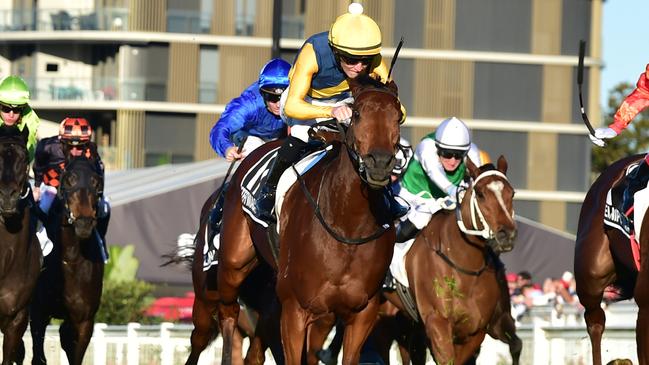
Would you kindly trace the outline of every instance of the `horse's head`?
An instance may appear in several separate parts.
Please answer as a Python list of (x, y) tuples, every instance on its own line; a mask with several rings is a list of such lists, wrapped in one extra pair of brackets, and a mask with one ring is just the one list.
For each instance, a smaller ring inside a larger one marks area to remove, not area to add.
[(517, 227), (514, 219), (513, 202), (514, 190), (506, 177), (507, 163), (504, 157), (500, 156), (497, 162), (497, 168), (490, 164), (478, 168), (467, 158), (467, 168), (473, 181), (472, 185), (467, 192), (461, 205), (461, 219), (458, 224), (470, 217), (474, 230), (469, 233), (480, 235), (487, 240), (487, 244), (496, 252), (507, 252), (512, 250), (517, 234)]
[(95, 162), (93, 158), (88, 158), (83, 156), (69, 159), (61, 178), (61, 183), (58, 194), (63, 204), (65, 219), (68, 224), (74, 225), (75, 233), (77, 236), (84, 239), (89, 237), (96, 225), (97, 219), (97, 205), (100, 195), (103, 190), (103, 180), (99, 174), (95, 171)]
[(399, 140), (400, 124), (402, 117), (401, 105), (397, 96), (397, 87), (393, 81), (384, 84), (365, 75), (361, 75), (350, 81), (350, 88), (354, 97), (353, 114), (346, 143), (356, 157), (361, 177), (366, 180), (371, 188), (380, 188), (386, 186), (390, 181), (390, 177), (396, 162), (395, 156)]
[(15, 126), (2, 125), (0, 128), (0, 215), (5, 216), (10, 216), (19, 213), (19, 202), (25, 198), (29, 192), (27, 178), (28, 180), (28, 152), (26, 146), (29, 132), (27, 126), (21, 131)]

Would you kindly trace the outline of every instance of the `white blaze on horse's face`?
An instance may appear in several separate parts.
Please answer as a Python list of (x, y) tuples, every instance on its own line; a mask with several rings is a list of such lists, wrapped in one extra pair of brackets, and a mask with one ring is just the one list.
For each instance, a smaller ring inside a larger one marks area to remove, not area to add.
[(507, 216), (509, 220), (513, 222), (512, 214), (508, 210), (505, 204), (503, 197), (503, 191), (505, 186), (502, 181), (493, 181), (485, 185), (489, 190), (493, 192), (500, 206), (503, 210)]

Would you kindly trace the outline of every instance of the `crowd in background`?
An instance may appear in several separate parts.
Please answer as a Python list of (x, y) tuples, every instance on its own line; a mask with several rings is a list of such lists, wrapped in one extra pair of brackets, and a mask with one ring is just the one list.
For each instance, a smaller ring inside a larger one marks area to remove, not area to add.
[(534, 306), (547, 305), (553, 306), (559, 310), (566, 305), (580, 306), (576, 293), (576, 286), (574, 275), (568, 271), (564, 272), (561, 278), (547, 278), (540, 284), (534, 282), (531, 274), (527, 271), (522, 271), (518, 273), (511, 273), (507, 274), (507, 279), (511, 303), (512, 316), (518, 321)]

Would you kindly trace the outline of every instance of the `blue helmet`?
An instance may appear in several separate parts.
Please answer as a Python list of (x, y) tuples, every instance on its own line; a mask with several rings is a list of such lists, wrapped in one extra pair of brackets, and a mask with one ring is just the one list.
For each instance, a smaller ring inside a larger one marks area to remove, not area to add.
[(271, 94), (278, 95), (282, 93), (288, 86), (289, 82), (288, 75), (291, 65), (282, 59), (277, 58), (271, 60), (265, 64), (261, 70), (258, 82), (260, 91)]

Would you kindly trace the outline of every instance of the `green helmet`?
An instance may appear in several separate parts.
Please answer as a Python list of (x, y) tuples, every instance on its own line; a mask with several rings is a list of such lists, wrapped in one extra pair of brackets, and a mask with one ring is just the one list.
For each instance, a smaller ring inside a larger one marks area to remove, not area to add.
[(27, 104), (30, 99), (30, 92), (28, 87), (24, 80), (18, 76), (7, 76), (0, 84), (0, 103), (12, 106), (18, 106)]

